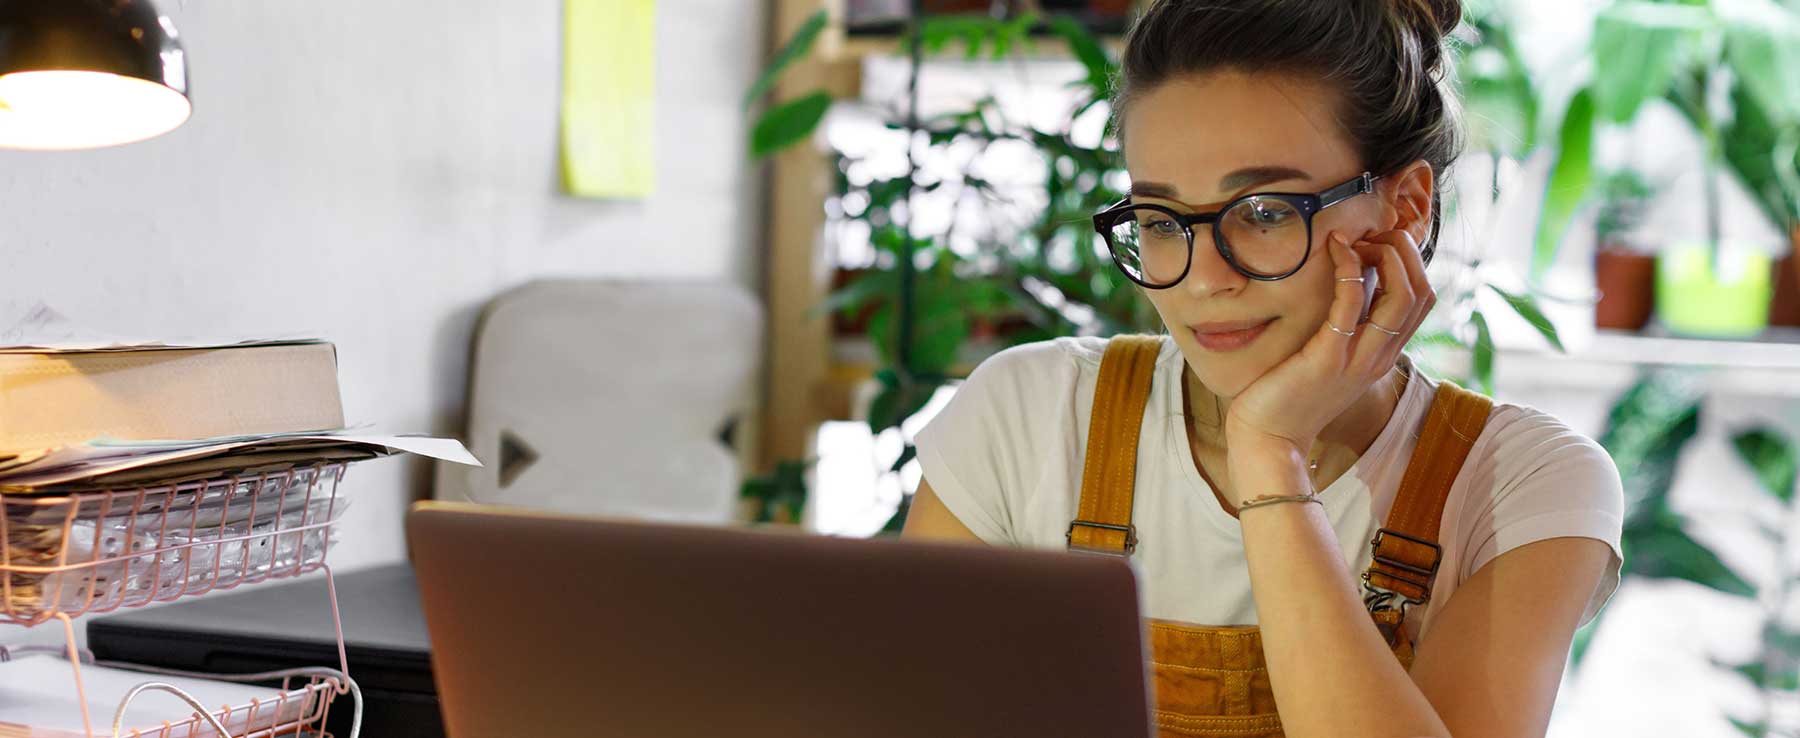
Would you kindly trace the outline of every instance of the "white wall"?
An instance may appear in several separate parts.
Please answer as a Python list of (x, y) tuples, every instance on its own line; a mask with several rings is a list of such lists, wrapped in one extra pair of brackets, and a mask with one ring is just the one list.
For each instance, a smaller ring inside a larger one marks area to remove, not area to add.
[[(764, 55), (764, 4), (747, 0), (657, 0), (656, 129), (657, 194), (645, 201), (602, 202), (559, 196), (557, 156), (562, 2), (553, 0), (426, 3), (419, 0), (163, 0), (189, 51), (195, 117), (164, 138), (113, 150), (59, 153), (0, 152), (0, 297), (44, 300), (80, 324), (133, 335), (309, 333), (337, 342), (346, 417), (396, 431), (458, 432), (471, 330), (480, 305), (505, 289), (541, 275), (590, 275), (733, 279), (754, 290), (760, 281), (752, 177), (743, 149), (746, 125), (737, 105)], [(416, 460), (381, 460), (352, 469), (344, 485), (352, 504), (332, 563), (341, 570), (402, 559), (401, 515), (408, 500), (428, 494), (429, 466)]]

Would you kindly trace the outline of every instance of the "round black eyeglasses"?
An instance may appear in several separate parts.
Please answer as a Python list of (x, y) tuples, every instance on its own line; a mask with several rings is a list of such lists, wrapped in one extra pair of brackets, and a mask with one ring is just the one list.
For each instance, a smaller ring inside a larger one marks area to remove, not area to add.
[(1103, 238), (1116, 265), (1135, 283), (1151, 289), (1166, 289), (1179, 283), (1187, 275), (1192, 263), (1195, 224), (1211, 223), (1214, 245), (1224, 260), (1239, 273), (1253, 280), (1274, 281), (1293, 275), (1305, 264), (1312, 248), (1312, 218), (1317, 212), (1355, 196), (1372, 192), (1377, 177), (1366, 171), (1351, 180), (1317, 193), (1251, 193), (1236, 198), (1217, 211), (1188, 215), (1158, 204), (1132, 203), (1129, 197), (1093, 216), (1094, 229)]

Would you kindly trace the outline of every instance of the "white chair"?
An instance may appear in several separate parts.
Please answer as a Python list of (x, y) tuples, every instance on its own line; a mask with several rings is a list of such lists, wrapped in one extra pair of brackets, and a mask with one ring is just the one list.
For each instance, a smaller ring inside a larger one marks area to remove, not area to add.
[(569, 279), (533, 282), (491, 301), (477, 326), (472, 357), (466, 441), (484, 468), (438, 465), (435, 497), (510, 505), (581, 514), (616, 516), (662, 521), (721, 524), (736, 519), (741, 458), (722, 439), (750, 406), (762, 351), (763, 315), (758, 300), (733, 283)]

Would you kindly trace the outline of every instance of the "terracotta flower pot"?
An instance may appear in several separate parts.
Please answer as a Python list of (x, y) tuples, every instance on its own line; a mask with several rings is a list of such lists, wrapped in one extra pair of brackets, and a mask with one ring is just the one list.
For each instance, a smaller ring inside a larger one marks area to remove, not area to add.
[(1641, 330), (1649, 321), (1654, 305), (1656, 259), (1654, 255), (1615, 248), (1604, 247), (1597, 251), (1595, 259), (1595, 274), (1596, 286), (1601, 295), (1595, 314), (1596, 327), (1632, 331)]
[(1792, 235), (1794, 248), (1776, 264), (1775, 284), (1770, 309), (1769, 324), (1779, 326), (1800, 327), (1800, 227), (1796, 227)]
[[(847, 314), (841, 311), (833, 312), (831, 316), (833, 336), (858, 336), (866, 334), (869, 321), (878, 306), (874, 301), (870, 301)], [(848, 285), (870, 270), (866, 269), (850, 269), (840, 268), (834, 272), (830, 289), (834, 293)]]

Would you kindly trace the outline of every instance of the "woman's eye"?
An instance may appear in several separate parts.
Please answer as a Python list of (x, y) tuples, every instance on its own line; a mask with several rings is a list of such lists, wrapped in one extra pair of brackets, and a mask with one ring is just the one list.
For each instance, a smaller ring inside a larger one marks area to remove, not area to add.
[(1240, 207), (1245, 220), (1254, 225), (1259, 225), (1265, 229), (1279, 225), (1285, 225), (1298, 216), (1290, 207), (1273, 207), (1259, 203), (1245, 207)]
[(1161, 237), (1178, 237), (1181, 233), (1181, 226), (1171, 219), (1158, 217), (1144, 222), (1141, 226), (1145, 232)]
[(1284, 225), (1290, 222), (1296, 214), (1292, 209), (1283, 207), (1273, 207), (1256, 203), (1252, 203), (1236, 208), (1239, 219), (1247, 225), (1266, 228)]

